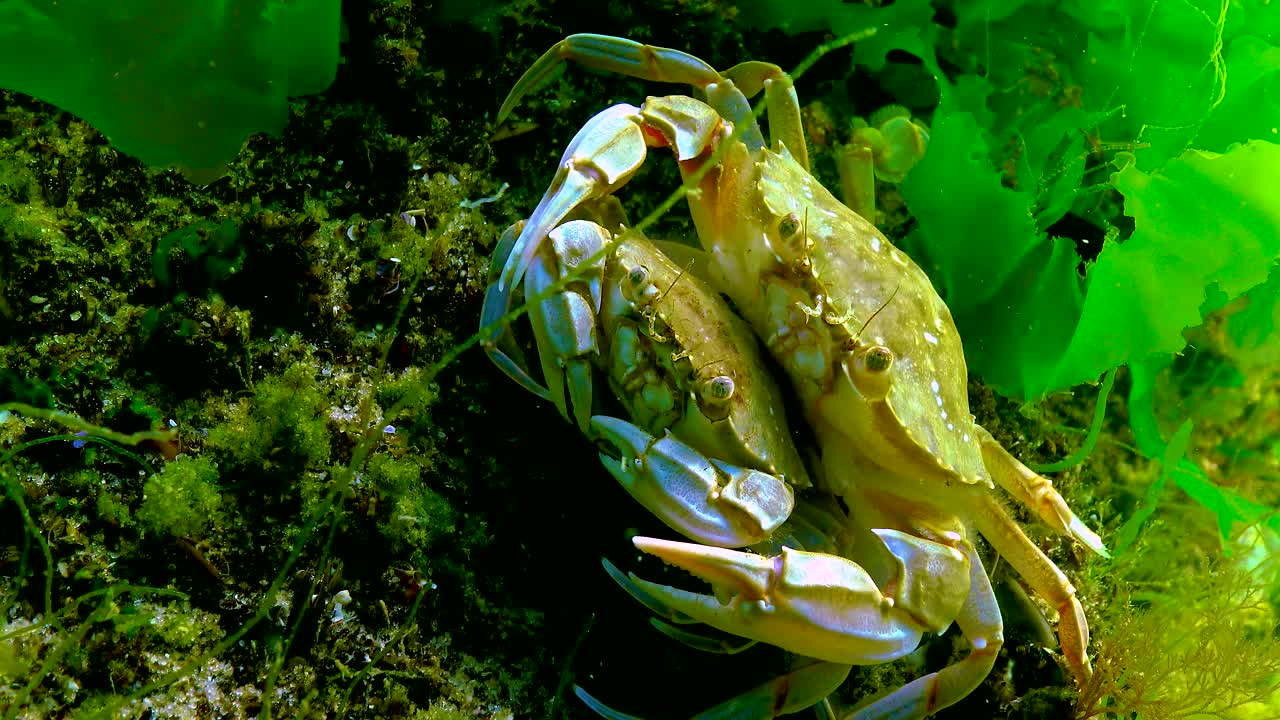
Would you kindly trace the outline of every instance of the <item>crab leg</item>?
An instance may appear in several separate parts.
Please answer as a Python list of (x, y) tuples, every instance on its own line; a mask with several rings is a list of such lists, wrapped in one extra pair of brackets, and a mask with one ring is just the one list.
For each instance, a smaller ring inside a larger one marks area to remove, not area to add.
[(602, 452), (599, 457), (607, 469), (635, 499), (671, 528), (698, 542), (724, 547), (739, 547), (763, 541), (789, 516), (794, 506), (794, 497), (789, 485), (778, 477), (706, 457), (670, 434), (658, 439), (623, 419), (595, 415), (590, 422), (590, 434), (610, 445), (620, 458)]
[(545, 237), (557, 225), (577, 206), (589, 200), (611, 194), (627, 182), (644, 161), (647, 151), (647, 141), (654, 139), (642, 131), (643, 119), (639, 108), (620, 103), (592, 117), (577, 133), (563, 155), (551, 184), (514, 243), (496, 283), (498, 293), (507, 293), (520, 281)]
[(982, 494), (977, 499), (973, 514), (974, 524), (1000, 555), (1009, 562), (1035, 593), (1051, 604), (1059, 612), (1058, 634), (1063, 653), (1078, 683), (1083, 686), (1093, 674), (1087, 653), (1088, 627), (1082, 606), (1076, 597), (1074, 588), (1064, 575), (1025, 534), (1019, 526), (990, 494)]
[(498, 291), (496, 280), (512, 249), (524, 223), (520, 221), (508, 227), (501, 236), (491, 260), (488, 275), (488, 283), (481, 311), (480, 331), (482, 335), (481, 345), (492, 361), (506, 374), (524, 389), (544, 400), (552, 400), (549, 390), (530, 376), (528, 372), (513, 356), (518, 354), (504, 323), (500, 322), (510, 309), (511, 293)]
[(569, 286), (531, 305), (529, 312), (542, 366), (544, 385), (533, 379), (526, 368), (512, 356), (518, 354), (500, 320), (510, 310), (512, 290), (500, 290), (493, 280), (497, 268), (510, 254), (522, 225), (518, 223), (508, 228), (501, 238), (490, 269), (490, 284), (487, 289), (482, 310), (481, 329), (490, 333), (481, 341), (485, 351), (499, 368), (528, 391), (555, 404), (565, 418), (569, 419), (569, 404), (579, 428), (586, 432), (592, 408), (592, 359), (598, 352), (596, 321), (601, 301), (603, 274), (603, 249), (611, 240), (610, 234), (592, 221), (578, 220), (556, 227), (549, 235), (550, 242), (535, 254), (525, 281), (525, 296), (531, 298), (546, 294), (552, 285), (571, 275), (575, 280)]
[(495, 124), (500, 124), (523, 96), (540, 86), (562, 62), (571, 61), (599, 70), (626, 75), (644, 80), (693, 85), (706, 93), (708, 102), (721, 116), (735, 124), (749, 123), (744, 142), (754, 150), (764, 146), (763, 136), (755, 125), (747, 98), (732, 82), (702, 60), (678, 50), (645, 45), (628, 39), (592, 34), (575, 34), (562, 40), (545, 53), (517, 82), (500, 108)]
[(768, 114), (771, 139), (776, 152), (779, 144), (785, 145), (795, 160), (807, 171), (810, 167), (799, 101), (791, 77), (776, 64), (757, 61), (746, 61), (724, 72), (725, 77), (733, 81), (748, 99), (763, 90), (765, 94), (765, 104)]
[(721, 74), (701, 59), (678, 50), (642, 44), (629, 39), (591, 34), (575, 34), (562, 40), (545, 53), (517, 82), (500, 108), (495, 124), (501, 124), (522, 97), (543, 84), (560, 64), (570, 61), (596, 69), (625, 75), (649, 81), (688, 84), (705, 93), (707, 103), (722, 117), (735, 125), (746, 124), (743, 141), (753, 152), (765, 146), (764, 138), (755, 122), (748, 100), (763, 90), (774, 148), (783, 143), (799, 164), (807, 170), (809, 163), (798, 99), (790, 76), (775, 64), (756, 61), (743, 62)]
[(867, 664), (891, 661), (912, 651), (925, 631), (942, 629), (923, 627), (915, 618), (895, 606), (894, 599), (883, 594), (863, 568), (844, 557), (786, 549), (774, 557), (637, 536), (632, 541), (642, 551), (657, 556), (712, 583), (720, 597), (730, 596), (729, 604), (722, 604), (717, 598), (657, 584), (631, 577), (644, 591), (670, 607), (717, 629), (782, 647), (795, 653), (843, 664)]
[(592, 409), (592, 361), (599, 351), (597, 339), (597, 314), (600, 309), (604, 262), (603, 249), (611, 240), (609, 233), (591, 221), (576, 220), (557, 227), (549, 234), (550, 250), (537, 253), (525, 280), (525, 297), (530, 298), (544, 295), (554, 283), (572, 274), (576, 280), (565, 289), (529, 306), (529, 314), (550, 399), (565, 418), (570, 419), (567, 405), (572, 405), (574, 421), (583, 432), (587, 431)]
[(978, 427), (984, 461), (996, 482), (1026, 507), (1039, 515), (1044, 522), (1060, 534), (1074, 538), (1096, 553), (1104, 557), (1110, 557), (1100, 537), (1076, 516), (1059, 493), (1054, 489), (1050, 480), (1033, 471), (1010, 454), (984, 428)]
[(852, 713), (844, 720), (880, 720), (886, 718), (901, 720), (925, 717), (966, 697), (987, 677), (1004, 642), (1002, 618), (988, 576), (972, 546), (966, 542), (961, 547), (969, 559), (970, 587), (968, 599), (956, 615), (955, 622), (973, 648), (966, 658), (939, 671), (920, 677), (883, 698)]
[[(722, 630), (764, 641), (821, 660), (713, 708), (705, 717), (769, 718), (813, 705), (839, 686), (850, 665), (889, 661), (914, 649), (924, 631), (941, 632), (951, 615), (973, 648), (966, 659), (920, 678), (848, 716), (847, 720), (913, 719), (925, 717), (966, 697), (989, 673), (1003, 643), (1003, 625), (988, 576), (971, 544), (962, 540), (957, 547), (944, 546), (891, 530), (874, 530), (907, 569), (906, 575), (890, 582), (894, 594), (883, 596), (859, 566), (841, 557), (784, 549), (779, 556), (769, 557), (641, 537), (632, 539), (638, 548), (701, 576), (717, 587), (717, 596), (730, 595), (727, 606), (714, 598), (651, 583), (632, 576), (628, 580), (652, 603), (678, 616), (698, 619)], [(930, 613), (925, 593), (935, 589), (933, 581), (955, 585), (950, 570), (963, 570), (969, 590), (958, 611)], [(932, 577), (923, 573), (953, 564), (957, 557), (961, 564)]]

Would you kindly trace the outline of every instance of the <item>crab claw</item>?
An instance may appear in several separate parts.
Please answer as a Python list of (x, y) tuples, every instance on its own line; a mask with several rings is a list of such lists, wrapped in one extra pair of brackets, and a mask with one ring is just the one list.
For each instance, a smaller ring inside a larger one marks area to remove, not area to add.
[(715, 598), (630, 577), (641, 589), (672, 609), (726, 632), (778, 646), (792, 652), (836, 663), (863, 665), (890, 661), (913, 651), (921, 638), (922, 628), (878, 589), (870, 576), (858, 565), (842, 557), (783, 548), (780, 555), (769, 557), (743, 552), (635, 536), (636, 547), (713, 583), (719, 596), (729, 595), (727, 604)]
[[(525, 280), (525, 298), (543, 298), (529, 306), (529, 314), (538, 347), (548, 398), (555, 403), (564, 417), (576, 423), (583, 432), (587, 431), (592, 408), (592, 361), (599, 351), (597, 336), (597, 313), (600, 303), (605, 248), (611, 240), (611, 234), (596, 224), (585, 220), (575, 220), (555, 228), (549, 235), (549, 247), (535, 255)], [(553, 286), (572, 274), (578, 279), (558, 292), (552, 292)]]
[(622, 458), (602, 452), (599, 457), (609, 471), (635, 499), (671, 528), (697, 542), (724, 547), (739, 547), (763, 541), (789, 516), (794, 506), (792, 489), (778, 477), (758, 471), (707, 458), (669, 433), (658, 438), (621, 419), (605, 416), (593, 416), (590, 422), (592, 435), (610, 444)]
[(599, 113), (588, 121), (573, 138), (565, 152), (550, 186), (519, 234), (496, 281), (498, 292), (507, 292), (519, 283), (544, 239), (572, 210), (588, 200), (609, 195), (626, 183), (639, 168), (646, 156), (646, 139), (641, 127), (640, 108), (624, 104), (618, 104)]

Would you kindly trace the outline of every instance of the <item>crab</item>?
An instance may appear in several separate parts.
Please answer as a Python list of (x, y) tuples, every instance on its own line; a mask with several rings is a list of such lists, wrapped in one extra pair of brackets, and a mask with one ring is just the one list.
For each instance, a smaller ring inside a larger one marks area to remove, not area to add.
[[(1070, 581), (1022, 530), (994, 494), (996, 484), (1058, 532), (1105, 556), (1105, 547), (1044, 477), (1027, 468), (976, 423), (968, 408), (966, 359), (951, 314), (923, 271), (864, 218), (834, 197), (810, 173), (798, 99), (790, 77), (774, 64), (747, 61), (722, 73), (687, 53), (608, 36), (574, 34), (551, 48), (517, 83), (499, 112), (497, 122), (565, 60), (646, 80), (690, 85), (696, 96), (648, 97), (640, 107), (620, 103), (593, 116), (572, 139), (545, 194), (528, 219), (507, 230), (494, 257), (481, 322), (485, 348), (498, 365), (525, 388), (551, 402), (601, 446), (604, 465), (636, 498), (690, 542), (636, 536), (634, 545), (713, 584), (714, 594), (691, 592), (611, 571), (622, 585), (656, 611), (808, 657), (791, 673), (719, 705), (708, 715), (769, 718), (823, 702), (844, 680), (851, 666), (890, 662), (913, 651), (925, 633), (940, 633), (954, 623), (971, 646), (967, 657), (861, 706), (850, 718), (922, 718), (963, 699), (986, 678), (1003, 643), (1002, 619), (973, 538), (978, 533), (1059, 616), (1058, 634), (1066, 666), (1081, 685), (1090, 678), (1087, 622)], [(670, 148), (680, 168), (702, 251), (674, 250), (678, 263), (628, 225), (614, 196), (641, 167), (650, 148)], [(785, 378), (781, 383), (800, 409), (817, 460), (802, 462), (757, 345), (763, 346)], [(523, 288), (544, 379), (536, 380), (501, 322)], [(592, 414), (601, 399), (592, 389), (596, 372), (603, 373), (630, 419)], [(766, 141), (747, 99), (762, 92), (772, 141)], [(578, 695), (607, 717), (623, 717), (580, 690)]]
[[(572, 280), (564, 289), (529, 307), (544, 382), (538, 382), (517, 358), (518, 350), (505, 332), (485, 342), (490, 355), (518, 384), (553, 403), (586, 434), (605, 442), (612, 454), (600, 454), (605, 466), (635, 499), (674, 530), (700, 543), (724, 547), (748, 546), (767, 540), (794, 511), (794, 487), (809, 487), (808, 473), (793, 442), (785, 415), (760, 410), (781, 407), (781, 392), (771, 378), (750, 329), (709, 286), (684, 271), (640, 233), (630, 232), (620, 207), (612, 198), (583, 208), (592, 219), (574, 219), (551, 230), (525, 276), (524, 294), (534, 298), (560, 279)], [(604, 374), (630, 420), (604, 415), (591, 415), (595, 373)], [(491, 264), (491, 276), (499, 271), (523, 224), (515, 224), (505, 232)], [(510, 306), (510, 296), (495, 292), (491, 283), (483, 316), (500, 316)]]

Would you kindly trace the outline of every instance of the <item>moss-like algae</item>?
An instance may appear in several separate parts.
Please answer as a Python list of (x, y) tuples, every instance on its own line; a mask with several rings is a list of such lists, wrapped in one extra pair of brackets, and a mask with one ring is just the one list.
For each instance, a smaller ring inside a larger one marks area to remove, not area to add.
[[(203, 536), (211, 524), (216, 524), (222, 512), (222, 498), (219, 490), (217, 469), (212, 461), (204, 457), (192, 458), (180, 457), (165, 466), (161, 472), (151, 476), (143, 487), (143, 498), (137, 512), (137, 519), (147, 530), (177, 536)], [(99, 511), (106, 509), (110, 517), (119, 517), (119, 509), (111, 506), (109, 498), (104, 508), (103, 498), (108, 496), (99, 495)]]

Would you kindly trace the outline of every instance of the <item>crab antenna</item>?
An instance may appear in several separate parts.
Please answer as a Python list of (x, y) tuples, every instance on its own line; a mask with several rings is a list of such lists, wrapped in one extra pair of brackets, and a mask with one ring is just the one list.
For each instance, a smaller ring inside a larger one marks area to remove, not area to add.
[(661, 302), (670, 292), (674, 287), (684, 276), (693, 263), (691, 260), (687, 265), (682, 267), (676, 278), (672, 281), (668, 287), (653, 303)]
[(861, 335), (861, 334), (866, 328), (892, 301), (896, 296), (901, 286), (899, 284), (894, 290), (886, 301), (874, 312), (872, 314), (863, 324), (855, 335), (854, 338), (855, 342)]

